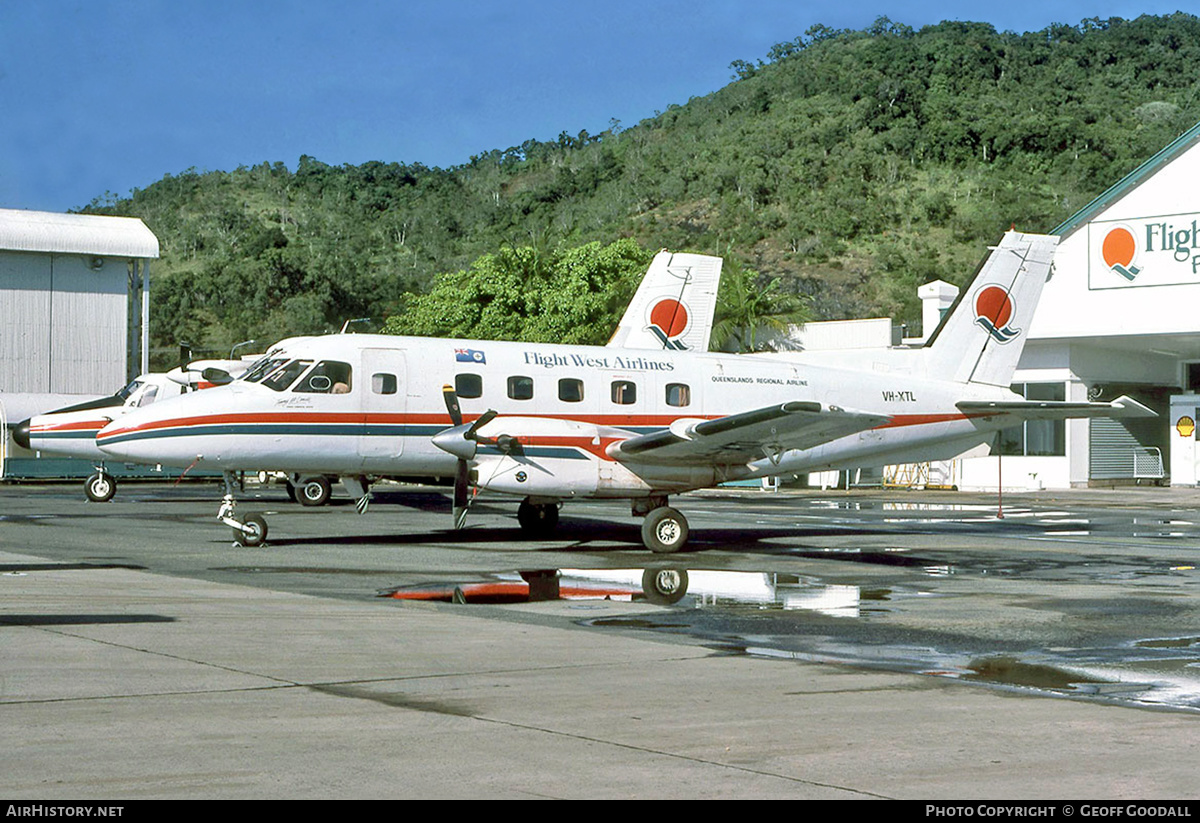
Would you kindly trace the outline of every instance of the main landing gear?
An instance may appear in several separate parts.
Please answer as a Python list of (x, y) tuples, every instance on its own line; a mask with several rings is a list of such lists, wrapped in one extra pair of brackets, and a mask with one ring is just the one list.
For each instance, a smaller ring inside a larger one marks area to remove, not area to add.
[[(689, 535), (689, 527), (686, 517), (677, 510), (668, 506), (666, 496), (633, 500), (632, 515), (644, 517), (641, 534), (644, 545), (654, 553), (665, 554), (677, 552), (685, 546)], [(556, 528), (559, 518), (559, 502), (552, 500), (539, 500), (531, 497), (523, 500), (518, 509), (518, 521), (526, 534), (534, 538), (548, 537)]]
[(525, 498), (518, 508), (518, 521), (524, 531), (532, 537), (545, 537), (553, 533), (557, 526), (559, 518), (559, 505), (556, 501), (544, 502), (534, 502), (533, 498)]
[(667, 505), (667, 497), (651, 497), (644, 500), (633, 500), (633, 515), (644, 516), (641, 533), (644, 545), (653, 552), (661, 554), (673, 553), (682, 549), (686, 544), (689, 534), (689, 526), (683, 514)]
[(240, 545), (250, 547), (257, 547), (264, 544), (267, 536), (268, 529), (266, 521), (260, 514), (250, 514), (240, 521), (236, 516), (236, 501), (234, 492), (236, 481), (233, 472), (226, 471), (223, 475), (225, 494), (218, 515), (219, 520), (232, 528), (235, 542)]
[(285, 481), (289, 498), (305, 507), (317, 507), (326, 505), (330, 501), (332, 490), (332, 483), (328, 477), (317, 475), (315, 476), (294, 476)]

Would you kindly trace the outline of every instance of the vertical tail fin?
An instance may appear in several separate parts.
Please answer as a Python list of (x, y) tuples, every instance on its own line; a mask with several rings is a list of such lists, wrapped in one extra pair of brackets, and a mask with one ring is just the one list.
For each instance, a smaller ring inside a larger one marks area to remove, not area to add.
[(1054, 236), (1027, 234), (1010, 231), (994, 249), (971, 282), (962, 292), (926, 345), (929, 371), (966, 383), (971, 382), (1008, 387), (1021, 355), (1038, 301), (1049, 274), (1058, 238)]
[(722, 258), (694, 254), (678, 253), (673, 254), (664, 250), (656, 255), (608, 346), (626, 348), (707, 351), (711, 334), (722, 263)]

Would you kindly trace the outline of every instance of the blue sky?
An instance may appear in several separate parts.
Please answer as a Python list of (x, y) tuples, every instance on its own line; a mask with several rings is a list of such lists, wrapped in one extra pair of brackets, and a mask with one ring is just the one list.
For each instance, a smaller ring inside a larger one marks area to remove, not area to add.
[(1172, 13), (1181, 2), (1045, 0), (982, 4), (864, 0), (839, 4), (801, 0), (613, 0), (588, 4), (569, 0), (408, 0), (292, 0), (203, 0), (0, 0), (0, 207), (60, 211), (76, 209), (109, 192), (121, 195), (187, 169), (228, 170), (267, 161), (294, 167), (303, 153), (333, 165), (380, 160), (448, 167), (468, 161), (471, 155), (568, 133), (604, 131), (615, 118), (624, 127), (730, 83), (730, 62), (763, 58), (773, 44), (799, 36), (816, 23), (860, 30), (882, 15), (915, 28), (947, 19), (982, 20), (1001, 30), (1029, 31), (1088, 18)]

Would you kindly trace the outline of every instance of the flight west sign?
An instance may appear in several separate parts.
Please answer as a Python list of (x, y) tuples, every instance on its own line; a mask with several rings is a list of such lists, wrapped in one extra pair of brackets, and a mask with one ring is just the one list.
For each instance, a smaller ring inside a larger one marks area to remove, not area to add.
[(1165, 285), (1200, 284), (1200, 214), (1185, 214), (1112, 221), (1095, 221), (1089, 225), (1089, 288), (1093, 290)]

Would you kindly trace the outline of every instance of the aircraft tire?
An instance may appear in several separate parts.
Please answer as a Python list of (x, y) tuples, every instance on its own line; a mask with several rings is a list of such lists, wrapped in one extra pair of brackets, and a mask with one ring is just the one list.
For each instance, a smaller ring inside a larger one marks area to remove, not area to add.
[(245, 517), (243, 524), (251, 530), (247, 532), (240, 529), (233, 529), (235, 541), (240, 545), (247, 547), (257, 547), (264, 544), (267, 536), (268, 529), (266, 521), (261, 515), (252, 514)]
[(556, 528), (559, 518), (558, 506), (554, 504), (533, 504), (526, 500), (521, 503), (518, 509), (518, 521), (524, 531), (528, 534), (539, 537), (551, 534)]
[(644, 570), (642, 580), (642, 587), (643, 593), (648, 601), (657, 605), (673, 605), (683, 598), (687, 591), (688, 585), (688, 575), (686, 570), (678, 569), (653, 569), (649, 568)]
[(332, 489), (330, 481), (326, 477), (320, 476), (302, 478), (297, 489), (297, 499), (303, 506), (312, 507), (319, 507), (327, 504), (331, 496)]
[(115, 494), (117, 485), (115, 479), (106, 472), (97, 472), (86, 479), (84, 487), (85, 494), (91, 502), (108, 502)]
[(689, 532), (686, 518), (678, 511), (670, 507), (663, 506), (652, 510), (646, 516), (641, 529), (642, 538), (645, 546), (655, 553), (666, 554), (678, 551), (686, 544)]

